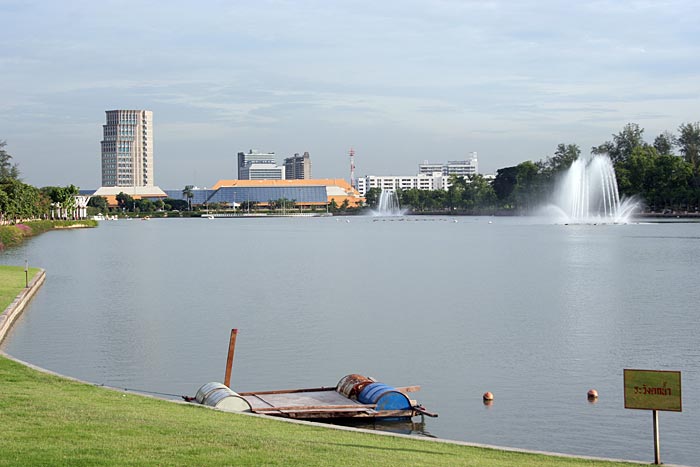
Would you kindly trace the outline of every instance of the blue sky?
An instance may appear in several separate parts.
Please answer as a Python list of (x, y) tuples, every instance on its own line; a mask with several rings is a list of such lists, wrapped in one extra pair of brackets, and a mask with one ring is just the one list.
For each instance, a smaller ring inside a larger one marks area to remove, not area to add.
[(630, 122), (641, 124), (648, 142), (664, 130), (675, 131), (681, 123), (700, 121), (700, 6), (694, 1), (364, 1), (342, 2), (308, 1), (26, 1), (0, 0), (0, 133), (27, 183), (37, 186), (75, 184), (89, 189), (100, 185), (100, 144), (105, 110), (120, 108), (148, 109), (154, 112), (155, 178), (159, 187), (177, 189), (187, 184), (210, 186), (220, 178), (235, 178), (236, 153), (253, 148), (277, 153), (279, 159), (307, 151), (311, 154), (314, 177), (349, 178), (348, 149), (356, 150), (356, 175), (413, 175), (422, 161), (440, 162), (465, 158), (472, 151), (478, 152), (481, 172), (486, 173), (527, 160), (539, 160), (552, 154), (559, 143), (578, 144), (585, 154)]

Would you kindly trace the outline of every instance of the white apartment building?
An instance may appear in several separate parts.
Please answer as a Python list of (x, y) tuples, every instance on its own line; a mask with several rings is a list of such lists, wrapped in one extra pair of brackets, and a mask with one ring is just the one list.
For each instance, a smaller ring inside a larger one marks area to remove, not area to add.
[(370, 188), (378, 188), (382, 190), (391, 190), (395, 191), (399, 189), (406, 190), (415, 188), (422, 190), (448, 190), (449, 176), (445, 176), (440, 172), (428, 174), (420, 174), (413, 176), (374, 176), (372, 175), (358, 178), (356, 182), (357, 184), (357, 189), (361, 196), (365, 196), (367, 192)]
[(103, 127), (103, 139), (101, 143), (102, 187), (154, 187), (153, 123), (153, 115), (151, 111), (145, 110), (107, 110), (106, 115), (106, 123)]
[(476, 152), (472, 152), (468, 159), (460, 161), (449, 161), (446, 163), (430, 163), (426, 160), (423, 164), (419, 164), (419, 174), (431, 174), (437, 172), (439, 172), (447, 176), (453, 175), (466, 177), (472, 175), (476, 175), (478, 172), (478, 160)]

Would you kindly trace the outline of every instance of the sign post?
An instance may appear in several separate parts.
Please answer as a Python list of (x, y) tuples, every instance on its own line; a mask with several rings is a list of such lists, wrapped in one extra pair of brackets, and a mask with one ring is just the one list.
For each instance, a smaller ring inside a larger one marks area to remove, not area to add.
[(655, 464), (661, 464), (660, 453), (658, 410), (682, 412), (681, 371), (668, 371), (624, 369), (624, 392), (625, 408), (630, 409), (652, 410), (653, 422)]

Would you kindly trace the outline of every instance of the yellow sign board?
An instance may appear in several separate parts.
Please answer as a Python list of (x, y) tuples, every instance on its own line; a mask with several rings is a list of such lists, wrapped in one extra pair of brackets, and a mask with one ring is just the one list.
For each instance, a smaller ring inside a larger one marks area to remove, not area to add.
[(681, 390), (681, 371), (669, 371), (624, 369), (624, 396), (625, 408), (632, 409), (637, 409), (671, 411), (682, 412)]

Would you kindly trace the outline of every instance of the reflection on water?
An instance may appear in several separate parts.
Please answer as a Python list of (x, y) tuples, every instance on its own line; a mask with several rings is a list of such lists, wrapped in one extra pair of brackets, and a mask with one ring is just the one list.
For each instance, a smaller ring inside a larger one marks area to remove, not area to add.
[[(98, 229), (49, 232), (3, 254), (7, 264), (24, 265), (24, 259), (47, 270), (47, 280), (4, 344), (4, 351), (40, 366), (99, 384), (190, 396), (205, 382), (223, 380), (230, 328), (239, 328), (232, 383), (235, 392), (335, 385), (344, 374), (362, 373), (392, 386), (422, 385), (415, 399), (440, 418), (426, 420), (420, 431), (442, 438), (585, 455), (650, 460), (652, 455), (649, 413), (623, 409), (622, 370), (627, 367), (682, 371), (684, 413), (661, 413), (664, 461), (691, 464), (700, 459), (700, 449), (695, 442), (700, 432), (700, 376), (700, 322), (695, 315), (700, 291), (693, 283), (700, 274), (700, 224), (552, 225), (533, 218), (432, 218), (430, 223), (406, 215), (403, 221), (374, 222), (372, 216), (341, 223), (334, 218), (220, 219), (204, 222), (194, 219), (154, 219), (149, 222), (103, 222)], [(597, 404), (589, 404), (585, 393), (594, 386), (600, 394)], [(488, 390), (496, 395), (493, 405), (485, 408), (481, 396)]]
[(394, 433), (408, 435), (415, 435), (435, 438), (437, 437), (428, 432), (426, 428), (425, 417), (422, 415), (411, 420), (393, 421), (382, 421), (376, 420), (372, 421), (347, 419), (338, 421), (318, 420), (319, 422), (330, 423), (345, 426), (363, 429), (384, 431)]

